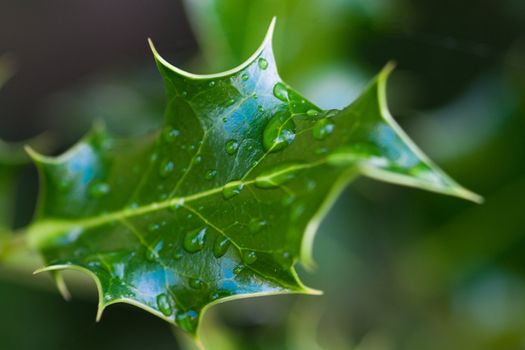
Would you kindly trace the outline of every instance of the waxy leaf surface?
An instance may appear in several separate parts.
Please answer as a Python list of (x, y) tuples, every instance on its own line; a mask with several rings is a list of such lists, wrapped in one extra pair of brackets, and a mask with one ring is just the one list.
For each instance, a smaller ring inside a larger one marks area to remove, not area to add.
[(190, 333), (196, 333), (199, 320), (206, 308), (215, 303), (236, 298), (283, 293), (315, 293), (299, 282), (294, 266), (300, 260), (310, 265), (313, 236), (321, 219), (346, 184), (360, 174), (395, 183), (408, 185), (476, 200), (476, 196), (460, 187), (429, 161), (407, 138), (387, 113), (385, 98), (385, 82), (391, 67), (386, 68), (349, 107), (340, 111), (322, 111), (280, 80), (271, 47), (273, 25), (260, 49), (241, 66), (225, 73), (205, 76), (192, 75), (170, 65), (152, 48), (167, 89), (168, 99), (163, 128), (152, 134), (132, 139), (116, 138), (99, 126), (68, 152), (57, 158), (46, 157), (30, 151), (40, 171), (42, 188), (35, 222), (30, 231), (31, 242), (44, 256), (48, 271), (75, 269), (89, 273), (96, 280), (100, 295), (99, 316), (106, 306), (119, 302), (134, 304), (178, 325)]

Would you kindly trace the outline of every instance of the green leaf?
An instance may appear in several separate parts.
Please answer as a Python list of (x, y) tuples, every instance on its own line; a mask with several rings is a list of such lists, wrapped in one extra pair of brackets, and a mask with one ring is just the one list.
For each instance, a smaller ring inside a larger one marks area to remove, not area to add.
[[(23, 146), (18, 144), (8, 143), (0, 139), (0, 262), (11, 249), (13, 237), (12, 232), (14, 218), (15, 196), (17, 181), (17, 177), (23, 164), (29, 163), (29, 159), (23, 150)], [(10, 58), (4, 55), (0, 57), (0, 89), (8, 81), (12, 74), (13, 70), (13, 64)]]
[(41, 191), (37, 214), (28, 236), (34, 247), (41, 251), (48, 265), (43, 271), (78, 270), (88, 273), (96, 281), (100, 295), (98, 316), (109, 305), (120, 302), (137, 305), (195, 335), (201, 314), (213, 304), (238, 298), (285, 293), (317, 293), (301, 285), (293, 266), (300, 260), (310, 266), (313, 237), (320, 221), (346, 184), (360, 174), (386, 181), (412, 186), (478, 201), (479, 197), (460, 187), (427, 159), (395, 124), (386, 107), (385, 87), (390, 65), (369, 85), (359, 99), (342, 111), (322, 111), (283, 82), (279, 77), (271, 46), (273, 24), (259, 50), (241, 66), (221, 74), (209, 75), (190, 74), (170, 65), (152, 48), (169, 96), (164, 125), (158, 132), (138, 138), (124, 139), (115, 137), (99, 126), (68, 152), (57, 158), (46, 157), (29, 150), (40, 171)]

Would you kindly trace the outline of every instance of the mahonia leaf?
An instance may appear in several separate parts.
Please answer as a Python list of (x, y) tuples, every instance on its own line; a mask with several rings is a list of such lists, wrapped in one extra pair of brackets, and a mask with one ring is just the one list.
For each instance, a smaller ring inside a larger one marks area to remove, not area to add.
[(109, 305), (121, 302), (136, 305), (196, 335), (201, 313), (211, 305), (233, 299), (284, 293), (317, 293), (301, 284), (294, 267), (298, 259), (310, 265), (313, 236), (321, 219), (347, 183), (360, 174), (391, 182), (412, 186), (478, 201), (478, 197), (459, 186), (434, 165), (418, 150), (393, 121), (386, 107), (385, 94), (386, 79), (392, 67), (388, 65), (356, 101), (344, 110), (322, 111), (284, 83), (279, 77), (271, 46), (274, 23), (258, 52), (240, 66), (219, 75), (193, 75), (170, 65), (152, 48), (158, 67), (166, 85), (168, 100), (163, 128), (150, 135), (130, 139), (116, 138), (99, 126), (68, 152), (57, 158), (46, 157), (29, 150), (38, 167), (41, 178), (41, 193), (35, 221), (29, 232), (31, 244), (42, 253), (48, 265), (41, 271), (79, 270), (93, 276), (100, 295), (98, 316)]

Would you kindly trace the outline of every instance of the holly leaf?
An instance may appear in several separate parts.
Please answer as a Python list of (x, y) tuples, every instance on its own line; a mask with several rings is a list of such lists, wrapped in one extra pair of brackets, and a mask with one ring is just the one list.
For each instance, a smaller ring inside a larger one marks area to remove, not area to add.
[(284, 293), (318, 293), (301, 284), (294, 268), (298, 260), (310, 266), (313, 237), (320, 221), (344, 187), (359, 175), (479, 201), (479, 197), (459, 186), (424, 156), (394, 122), (386, 107), (385, 84), (392, 67), (388, 65), (355, 102), (343, 110), (321, 111), (280, 79), (272, 51), (271, 42), (274, 25), (273, 21), (266, 38), (255, 54), (239, 67), (220, 74), (195, 76), (169, 64), (152, 48), (160, 72), (166, 84), (168, 100), (163, 128), (152, 134), (130, 139), (117, 138), (99, 126), (68, 152), (56, 158), (46, 157), (29, 150), (40, 172), (41, 190), (36, 219), (29, 232), (31, 244), (42, 253), (48, 265), (40, 271), (80, 270), (92, 276), (100, 294), (98, 316), (112, 303), (129, 303), (142, 308), (196, 335), (201, 314), (213, 304), (233, 299)]

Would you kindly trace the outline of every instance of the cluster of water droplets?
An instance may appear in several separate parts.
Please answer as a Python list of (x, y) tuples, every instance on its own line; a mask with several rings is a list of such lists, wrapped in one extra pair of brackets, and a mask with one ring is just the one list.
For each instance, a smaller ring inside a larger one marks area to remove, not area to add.
[(166, 317), (171, 317), (176, 312), (175, 316), (175, 320), (178, 325), (183, 329), (189, 332), (194, 332), (197, 326), (198, 322), (199, 314), (195, 310), (191, 309), (186, 311), (180, 310), (175, 310), (175, 304), (172, 297), (165, 293), (163, 293), (158, 295), (156, 299), (157, 309)]
[[(229, 238), (222, 234), (212, 235), (208, 226), (202, 226), (184, 233), (182, 243), (173, 253), (173, 260), (181, 260), (185, 254), (199, 254), (210, 244), (211, 252), (216, 259), (223, 258), (234, 245), (237, 249), (240, 261), (233, 269), (234, 274), (241, 274), (250, 266), (263, 259), (262, 254), (250, 249), (238, 248)], [(265, 151), (269, 153), (279, 152), (293, 144), (297, 137), (297, 124), (294, 120), (298, 115), (293, 113), (293, 104), (298, 102), (291, 101), (291, 93), (285, 84), (279, 82), (273, 86), (272, 92), (275, 98), (292, 106), (292, 108), (279, 110), (268, 120), (264, 127), (261, 142)], [(259, 189), (275, 189), (295, 179), (305, 164), (298, 162), (292, 162), (278, 165), (259, 174), (253, 182)], [(198, 322), (199, 314), (194, 309), (177, 310), (173, 296), (162, 292), (156, 299), (158, 310), (166, 317), (174, 317), (179, 326), (188, 331), (194, 331)], [(336, 130), (335, 116), (339, 111), (319, 111), (313, 107), (299, 113), (311, 120), (311, 136), (318, 141), (323, 141), (329, 138)], [(341, 148), (332, 152), (324, 146), (319, 146), (315, 153), (319, 155), (327, 155), (328, 162), (335, 165), (348, 161), (348, 155), (359, 153), (354, 149)], [(289, 209), (291, 221), (296, 220), (306, 211), (305, 205), (297, 201), (294, 195), (287, 193), (282, 196), (281, 205)], [(240, 195), (247, 184), (242, 181), (231, 181), (222, 186), (222, 195), (224, 199), (229, 200)], [(94, 181), (89, 185), (88, 193), (91, 198), (98, 199), (110, 194), (112, 189), (109, 183), (102, 181)], [(279, 250), (273, 253), (274, 260), (285, 270), (293, 266), (295, 256), (290, 250)], [(269, 224), (267, 220), (255, 217), (246, 224), (247, 233), (256, 235), (268, 229)], [(169, 177), (175, 170), (175, 163), (168, 158), (156, 163), (159, 176), (164, 179)], [(173, 143), (181, 134), (180, 130), (172, 127), (166, 127), (161, 134), (162, 140), (167, 143)], [(239, 151), (241, 141), (229, 138), (224, 144), (224, 152), (230, 156), (235, 156)], [(195, 290), (202, 290), (208, 287), (207, 282), (197, 277), (187, 278), (188, 287)], [(216, 169), (207, 169), (204, 174), (204, 179), (210, 181), (216, 178), (219, 173)], [(184, 207), (184, 199), (173, 203), (170, 209), (175, 212)], [(152, 258), (158, 258), (159, 251), (162, 247), (162, 241), (151, 249)], [(148, 232), (153, 233), (161, 229), (162, 224), (152, 223), (147, 228)], [(257, 62), (258, 67), (263, 70), (268, 69), (268, 61), (261, 57)], [(306, 183), (306, 191), (313, 191), (316, 187), (315, 181), (309, 179)], [(201, 163), (204, 159), (199, 155), (195, 155), (192, 162)], [(242, 81), (249, 81), (248, 73), (242, 73), (240, 77)], [(210, 298), (214, 300), (222, 297), (216, 290)], [(209, 81), (208, 88), (217, 87), (217, 81)], [(227, 107), (235, 104), (235, 99), (226, 100)], [(262, 113), (264, 109), (262, 105), (258, 105), (257, 110)], [(195, 150), (196, 145), (188, 145), (188, 150)], [(152, 161), (157, 162), (157, 153), (152, 156)], [(369, 149), (362, 152), (369, 153)], [(189, 213), (188, 218), (193, 214)]]
[[(270, 118), (264, 127), (262, 138), (262, 145), (265, 151), (269, 153), (278, 152), (283, 150), (294, 142), (297, 135), (297, 128), (294, 119), (295, 115), (288, 109), (277, 112)], [(214, 257), (219, 259), (225, 256), (234, 244), (231, 239), (221, 234), (216, 235), (212, 243), (210, 237), (210, 229), (207, 225), (185, 232), (182, 241), (181, 248), (175, 250), (173, 258), (179, 261), (185, 254), (196, 254), (204, 250), (207, 244), (211, 244), (211, 250)], [(279, 165), (260, 174), (254, 182), (257, 187), (263, 189), (277, 188), (294, 179), (304, 164), (300, 163), (287, 163)], [(198, 321), (199, 314), (192, 309), (183, 311), (175, 310), (175, 303), (172, 297), (167, 294), (160, 294), (157, 298), (157, 308), (164, 316), (169, 317), (175, 315), (176, 322), (184, 329), (190, 331), (194, 330)], [(321, 141), (329, 137), (335, 131), (335, 124), (332, 119), (333, 112), (321, 112), (315, 109), (308, 109), (302, 114), (312, 119), (311, 133), (314, 139)], [(256, 263), (260, 257), (256, 251), (237, 247), (239, 251), (240, 263), (232, 270), (236, 275), (244, 272), (247, 267)], [(243, 190), (246, 184), (242, 181), (232, 181), (225, 184), (222, 189), (223, 198), (228, 200), (238, 196)], [(284, 269), (288, 269), (294, 264), (294, 256), (289, 250), (280, 250), (272, 254), (273, 258)], [(246, 225), (247, 233), (254, 234), (259, 234), (268, 228), (269, 222), (262, 218), (252, 218)], [(279, 82), (273, 86), (273, 94), (278, 100), (291, 104), (289, 89), (285, 84)], [(167, 178), (175, 171), (175, 165), (172, 160), (166, 159), (158, 162), (158, 173), (161, 178)], [(283, 197), (282, 206), (291, 206), (291, 217), (299, 217), (304, 210), (304, 206), (294, 205), (295, 197), (287, 194)], [(100, 197), (109, 193), (111, 189), (105, 182), (93, 183), (90, 193), (94, 197)], [(228, 139), (224, 145), (224, 150), (228, 156), (235, 156), (238, 152), (241, 145), (237, 139)], [(162, 140), (167, 143), (173, 143), (180, 135), (180, 130), (169, 127), (162, 132)], [(188, 278), (188, 285), (191, 289), (200, 290), (207, 287), (207, 283), (198, 277)], [(215, 179), (219, 173), (216, 169), (208, 169), (204, 174), (204, 179), (209, 181)], [(185, 201), (181, 200), (173, 203), (169, 210), (176, 211), (184, 206)], [(261, 57), (257, 62), (259, 68), (265, 71), (268, 67), (268, 61)], [(152, 224), (147, 227), (149, 232), (160, 230), (160, 225)], [(242, 73), (240, 77), (242, 81), (249, 81), (248, 73)], [(196, 163), (202, 162), (202, 157), (197, 154), (192, 160)], [(216, 81), (210, 81), (207, 87), (212, 88), (218, 85)], [(236, 102), (233, 98), (226, 102), (227, 107), (231, 106)], [(262, 113), (264, 109), (262, 105), (258, 105), (257, 110)], [(307, 187), (311, 189), (315, 187), (315, 183), (309, 183)], [(159, 247), (155, 247), (151, 252), (158, 254)], [(215, 293), (215, 299), (220, 297), (219, 293)]]

